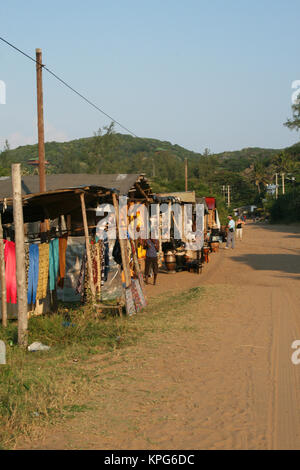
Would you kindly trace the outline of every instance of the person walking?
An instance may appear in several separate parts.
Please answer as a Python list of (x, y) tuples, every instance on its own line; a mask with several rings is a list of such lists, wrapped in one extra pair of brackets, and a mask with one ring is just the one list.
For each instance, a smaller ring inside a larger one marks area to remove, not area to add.
[(242, 240), (243, 224), (245, 223), (239, 215), (237, 222), (236, 223), (236, 235), (237, 239), (238, 239)]
[(231, 244), (231, 248), (234, 249), (235, 243), (235, 222), (232, 216), (230, 214), (228, 217), (229, 221), (228, 224), (228, 228), (227, 241), (225, 248), (225, 249), (229, 249), (229, 245)]
[(157, 284), (156, 283), (157, 276), (158, 272), (158, 258), (157, 253), (159, 249), (159, 247), (158, 240), (152, 239), (146, 239), (145, 242), (144, 246), (146, 249), (145, 275), (145, 284), (148, 284), (148, 279), (151, 267), (152, 267), (154, 278), (153, 285)]

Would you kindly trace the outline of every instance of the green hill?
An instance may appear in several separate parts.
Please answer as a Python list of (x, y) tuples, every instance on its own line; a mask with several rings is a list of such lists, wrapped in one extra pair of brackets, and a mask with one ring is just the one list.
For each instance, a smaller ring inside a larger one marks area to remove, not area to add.
[[(188, 150), (178, 145), (174, 145), (167, 141), (145, 138), (136, 138), (129, 135), (115, 133), (112, 125), (107, 128), (100, 130), (92, 137), (64, 142), (46, 142), (45, 147), (46, 158), (49, 162), (47, 173), (145, 173), (150, 180), (154, 191), (179, 191), (184, 189), (184, 159), (188, 159), (189, 190), (195, 190), (198, 195), (215, 195), (222, 206), (222, 186), (230, 184), (233, 206), (253, 203), (258, 198), (256, 178), (249, 177), (253, 172), (253, 167), (258, 163), (264, 171), (270, 169), (274, 158), (280, 151), (275, 149), (247, 148), (241, 150), (212, 154), (207, 150), (202, 154)], [(10, 165), (15, 162), (22, 162), (23, 174), (32, 174), (38, 170), (28, 164), (29, 159), (38, 159), (38, 145), (28, 145), (11, 150), (7, 149), (0, 153), (0, 176), (10, 175)], [(290, 154), (298, 161), (300, 153), (300, 143), (287, 149), (286, 152)]]

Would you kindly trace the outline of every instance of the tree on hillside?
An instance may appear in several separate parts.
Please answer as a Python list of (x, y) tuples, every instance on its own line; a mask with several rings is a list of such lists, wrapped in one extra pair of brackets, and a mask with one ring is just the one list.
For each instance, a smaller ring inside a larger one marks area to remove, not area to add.
[(293, 117), (292, 119), (288, 119), (284, 124), (284, 126), (288, 127), (290, 130), (294, 130), (294, 128), (297, 132), (300, 128), (300, 94), (299, 94), (297, 99), (293, 105), (292, 103), (292, 111)]
[(293, 155), (288, 154), (284, 151), (283, 151), (279, 153), (279, 154), (275, 156), (272, 162), (275, 172), (280, 173), (290, 174), (295, 172), (297, 169), (297, 163), (293, 157), (291, 156)]
[(111, 122), (110, 126), (104, 126), (103, 128), (99, 128), (94, 134), (91, 152), (89, 154), (89, 172), (94, 173), (99, 173), (103, 172), (104, 166), (109, 162), (113, 152), (116, 142), (115, 143), (116, 138), (114, 129), (115, 123)]
[(246, 178), (251, 182), (255, 184), (259, 195), (260, 195), (262, 190), (262, 186), (264, 187), (272, 181), (273, 173), (271, 168), (264, 165), (262, 161), (257, 158), (243, 173)]

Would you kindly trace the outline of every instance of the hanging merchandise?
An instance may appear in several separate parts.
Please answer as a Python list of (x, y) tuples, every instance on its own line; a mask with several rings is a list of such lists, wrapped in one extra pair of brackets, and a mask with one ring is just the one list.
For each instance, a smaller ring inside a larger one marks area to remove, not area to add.
[(103, 241), (104, 257), (104, 282), (108, 281), (107, 280), (109, 269), (109, 241), (106, 233), (106, 236)]
[(67, 243), (68, 235), (64, 235), (63, 237), (59, 238), (59, 268), (58, 281), (58, 285), (62, 290), (64, 286), (65, 271), (66, 267), (66, 255)]
[(134, 303), (136, 312), (139, 312), (142, 308), (143, 307), (138, 290), (137, 289), (138, 280), (136, 279), (132, 279), (131, 288), (132, 296)]
[(114, 260), (117, 264), (122, 266), (122, 260), (120, 244), (118, 237), (115, 242), (115, 243), (112, 254)]
[(38, 285), (37, 290), (36, 299), (42, 299), (46, 298), (47, 294), (48, 279), (49, 269), (49, 244), (47, 243), (43, 243), (38, 246), (39, 250), (39, 266)]
[(39, 246), (36, 244), (31, 244), (29, 247), (29, 261), (28, 280), (27, 303), (30, 304), (36, 302), (36, 297), (38, 284), (39, 272)]
[(3, 240), (5, 245), (4, 249), (5, 271), (6, 286), (7, 296), (7, 303), (17, 304), (17, 295), (16, 272), (16, 260), (15, 247), (15, 243), (11, 241)]
[(87, 255), (85, 251), (84, 257), (83, 255), (82, 262), (80, 272), (77, 283), (76, 289), (76, 293), (81, 295), (82, 299), (84, 295), (85, 276), (86, 272)]
[(101, 286), (103, 286), (106, 279), (105, 278), (105, 249), (104, 242), (102, 241), (99, 248), (100, 248), (100, 257), (101, 275)]
[(129, 316), (136, 314), (136, 310), (135, 305), (133, 298), (132, 291), (130, 287), (129, 287), (125, 289), (125, 299), (126, 311)]
[(59, 240), (57, 239), (52, 239), (49, 245), (49, 287), (50, 291), (54, 291), (55, 289), (59, 266)]
[(99, 298), (101, 298), (101, 259), (100, 255), (101, 245), (102, 245), (101, 241), (98, 241), (96, 244), (96, 251), (97, 269), (97, 275), (98, 273), (97, 280), (96, 289), (98, 292)]
[(133, 279), (132, 282), (135, 289), (139, 298), (139, 303), (141, 307), (142, 308), (146, 306), (147, 304), (147, 302), (144, 295), (143, 290), (140, 283), (140, 279)]

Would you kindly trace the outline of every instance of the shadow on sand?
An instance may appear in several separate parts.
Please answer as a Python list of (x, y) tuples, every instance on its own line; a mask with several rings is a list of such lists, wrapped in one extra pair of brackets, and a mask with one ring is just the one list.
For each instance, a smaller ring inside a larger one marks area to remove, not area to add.
[[(278, 271), (283, 273), (294, 274), (300, 274), (300, 254), (248, 254), (243, 256), (236, 256), (232, 258), (234, 261), (249, 265), (251, 267), (256, 270), (261, 270)], [(292, 278), (300, 280), (300, 277), (296, 276), (292, 276)]]

